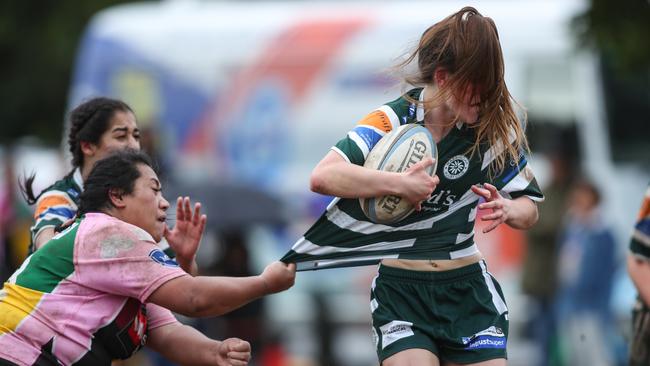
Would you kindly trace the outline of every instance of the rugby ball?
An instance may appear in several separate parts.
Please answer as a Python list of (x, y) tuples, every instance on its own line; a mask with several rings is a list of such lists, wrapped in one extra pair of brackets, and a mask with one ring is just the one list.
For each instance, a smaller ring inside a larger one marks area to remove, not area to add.
[[(436, 161), (426, 169), (430, 176), (435, 174), (437, 163), (437, 151), (435, 143), (430, 133), (424, 126), (417, 124), (405, 124), (385, 135), (368, 154), (363, 167), (390, 172), (402, 172), (427, 157), (433, 157)], [(395, 223), (402, 220), (412, 213), (415, 208), (406, 200), (398, 196), (388, 195), (383, 197), (365, 198), (360, 198), (359, 203), (364, 214), (373, 222), (383, 224)]]

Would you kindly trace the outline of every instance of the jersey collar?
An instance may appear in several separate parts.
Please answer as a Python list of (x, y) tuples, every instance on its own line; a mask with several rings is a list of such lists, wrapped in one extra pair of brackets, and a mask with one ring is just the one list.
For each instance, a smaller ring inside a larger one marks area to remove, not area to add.
[(74, 171), (72, 176), (73, 180), (81, 190), (82, 191), (83, 191), (84, 185), (79, 166)]

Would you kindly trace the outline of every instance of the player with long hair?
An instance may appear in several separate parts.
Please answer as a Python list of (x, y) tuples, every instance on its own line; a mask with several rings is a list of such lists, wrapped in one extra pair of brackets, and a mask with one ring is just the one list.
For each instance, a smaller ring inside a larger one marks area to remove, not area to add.
[[(416, 62), (417, 71), (406, 76), (406, 83), (416, 87), (367, 115), (318, 163), (311, 175), (311, 190), (338, 197), (282, 260), (319, 268), (381, 262), (371, 290), (371, 310), (378, 357), (382, 365), (505, 365), (508, 330), (508, 310), (499, 284), (487, 270), (486, 264), (474, 241), (474, 225), (478, 210), (490, 211), (481, 218), (488, 223), (483, 231), (488, 232), (503, 223), (518, 229), (530, 228), (537, 220), (537, 201), (544, 199), (527, 160), (528, 147), (523, 124), (515, 112), (515, 103), (506, 86), (502, 52), (495, 22), (471, 7), (466, 7), (426, 29), (412, 54), (399, 67), (404, 68)], [(385, 134), (408, 122), (420, 124), (428, 129), (437, 144), (438, 162), (435, 176), (431, 176), (424, 170), (434, 162), (429, 157), (400, 174), (363, 168), (368, 153)], [(416, 206), (416, 211), (399, 223), (382, 225), (370, 222), (361, 211), (357, 198), (397, 195)]]

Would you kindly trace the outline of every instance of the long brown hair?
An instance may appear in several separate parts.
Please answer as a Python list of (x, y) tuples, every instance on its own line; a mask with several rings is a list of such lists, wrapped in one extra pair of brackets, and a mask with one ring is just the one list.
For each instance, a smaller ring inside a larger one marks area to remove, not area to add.
[[(519, 120), (513, 108), (513, 103), (517, 104), (508, 91), (504, 77), (504, 62), (496, 25), (491, 18), (482, 16), (474, 7), (466, 7), (428, 28), (421, 37), (417, 47), (398, 67), (404, 68), (417, 58), (418, 71), (405, 77), (405, 82), (415, 86), (420, 86), (434, 83), (434, 73), (437, 68), (444, 68), (449, 74), (446, 87), (438, 89), (432, 100), (424, 100), (425, 105), (438, 105), (451, 96), (463, 101), (465, 92), (471, 88), (477, 88), (480, 96), (479, 122), (476, 126), (476, 139), (469, 153), (477, 152), (480, 144), (486, 142), (497, 149), (498, 154), (490, 168), (499, 172), (504, 169), (509, 160), (519, 163), (521, 151), (529, 152), (528, 144), (524, 132), (523, 124)], [(499, 150), (501, 144), (506, 148)]]

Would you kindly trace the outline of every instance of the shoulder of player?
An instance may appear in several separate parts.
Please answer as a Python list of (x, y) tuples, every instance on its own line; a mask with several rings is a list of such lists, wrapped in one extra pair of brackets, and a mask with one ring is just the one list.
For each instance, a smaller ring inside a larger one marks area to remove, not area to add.
[(358, 125), (378, 130), (387, 133), (395, 129), (401, 125), (414, 121), (416, 113), (417, 106), (406, 98), (407, 94), (413, 99), (417, 99), (422, 89), (413, 89), (396, 99), (386, 103), (368, 114), (359, 121)]
[(51, 197), (56, 196), (63, 197), (76, 205), (78, 202), (81, 191), (80, 187), (78, 186), (72, 178), (68, 176), (55, 182), (55, 183), (43, 190), (39, 198), (38, 202), (40, 202), (47, 197)]
[(155, 244), (155, 242), (151, 235), (144, 230), (136, 226), (103, 213), (88, 213), (82, 218), (79, 232), (84, 238), (87, 237), (93, 238), (93, 241), (97, 241), (98, 238), (102, 239), (113, 238), (136, 242), (149, 242)]

